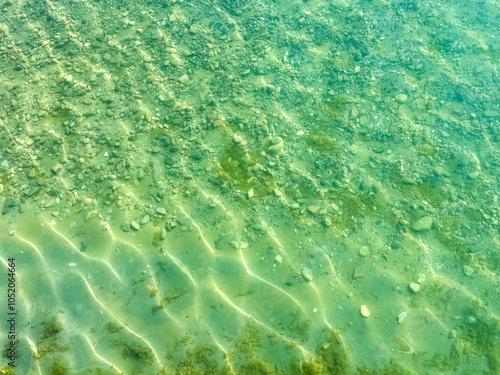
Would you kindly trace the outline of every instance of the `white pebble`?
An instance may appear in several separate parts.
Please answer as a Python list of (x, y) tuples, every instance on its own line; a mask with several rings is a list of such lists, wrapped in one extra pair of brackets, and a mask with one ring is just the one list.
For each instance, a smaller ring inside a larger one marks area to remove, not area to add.
[(366, 318), (369, 317), (370, 313), (370, 312), (366, 305), (362, 305), (360, 309), (360, 312), (362, 316)]
[(397, 320), (400, 325), (404, 320), (405, 320), (407, 316), (407, 312), (403, 312), (400, 314), (399, 315)]
[(301, 273), (302, 276), (306, 282), (311, 282), (313, 279), (312, 271), (308, 268), (304, 268)]

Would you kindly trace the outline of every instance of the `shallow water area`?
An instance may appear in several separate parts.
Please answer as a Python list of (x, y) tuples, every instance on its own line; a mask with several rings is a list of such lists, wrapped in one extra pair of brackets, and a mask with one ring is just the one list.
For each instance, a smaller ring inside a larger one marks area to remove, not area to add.
[[(0, 337), (5, 349), (0, 360), (0, 374), (358, 374), (497, 374), (500, 370), (500, 241), (499, 237), (500, 99), (500, 5), (495, 1), (219, 0), (193, 2), (181, 0), (5, 0), (0, 5), (0, 258), (7, 274), (15, 258), (15, 304), (1, 297), (5, 317)], [(8, 312), (15, 312), (15, 359), (9, 357)]]

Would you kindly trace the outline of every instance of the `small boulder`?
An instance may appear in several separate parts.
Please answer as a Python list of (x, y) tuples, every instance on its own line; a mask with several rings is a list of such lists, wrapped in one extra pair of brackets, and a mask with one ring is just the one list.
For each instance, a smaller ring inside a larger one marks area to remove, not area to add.
[(413, 223), (412, 228), (413, 230), (418, 232), (425, 231), (431, 229), (433, 221), (432, 217), (428, 216), (426, 216), (422, 218)]

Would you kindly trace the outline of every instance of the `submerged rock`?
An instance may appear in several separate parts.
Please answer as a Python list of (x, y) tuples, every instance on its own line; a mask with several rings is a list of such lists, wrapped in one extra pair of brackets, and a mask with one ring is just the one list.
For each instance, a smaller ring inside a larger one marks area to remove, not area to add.
[(370, 312), (366, 305), (362, 305), (360, 309), (360, 313), (363, 317), (368, 318), (370, 314)]
[(10, 197), (6, 199), (2, 210), (2, 215), (6, 215), (7, 214), (18, 205), (16, 201), (12, 198), (11, 199)]
[(306, 282), (311, 282), (313, 279), (312, 271), (308, 268), (304, 268), (301, 272), (302, 277), (303, 277)]
[(432, 217), (428, 216), (426, 216), (422, 218), (413, 223), (412, 228), (413, 230), (418, 232), (422, 231), (426, 231), (430, 229), (432, 227), (432, 223), (433, 223)]

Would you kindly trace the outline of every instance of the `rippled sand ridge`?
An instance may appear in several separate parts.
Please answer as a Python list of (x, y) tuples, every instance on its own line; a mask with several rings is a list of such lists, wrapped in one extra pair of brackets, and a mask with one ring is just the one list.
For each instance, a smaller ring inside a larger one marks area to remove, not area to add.
[(498, 1), (350, 0), (201, 0), (1, 0), (0, 7), (0, 257), (5, 275), (15, 257), (16, 367), (8, 366), (7, 277), (1, 282), (2, 340), (1, 374), (272, 375), (498, 374), (500, 370), (500, 205), (500, 5)]

